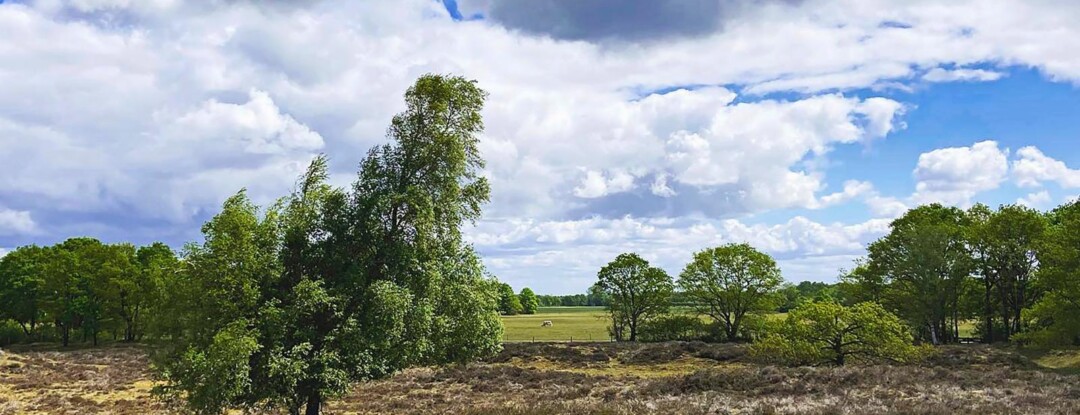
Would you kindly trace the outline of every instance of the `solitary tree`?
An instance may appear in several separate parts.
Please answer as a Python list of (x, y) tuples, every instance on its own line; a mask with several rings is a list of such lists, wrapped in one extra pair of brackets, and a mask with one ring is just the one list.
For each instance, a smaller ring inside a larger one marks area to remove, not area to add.
[(521, 290), (519, 297), (522, 308), (522, 314), (535, 314), (539, 306), (539, 302), (535, 293), (530, 288), (526, 287)]
[(484, 276), (479, 259), (460, 234), (463, 222), (477, 220), (490, 189), (479, 171), (484, 165), (477, 148), (484, 92), (465, 78), (425, 75), (406, 94), (406, 111), (394, 117), (388, 133), (392, 143), (373, 149), (361, 165), (360, 177), (350, 191), (329, 187), (326, 159), (317, 157), (292, 194), (262, 213), (241, 193), (227, 201), (221, 213), (204, 226), (205, 243), (189, 247), (185, 260), (188, 283), (179, 296), (189, 314), (177, 318), (176, 344), (162, 365), (168, 384), (163, 392), (179, 392), (199, 412), (217, 413), (227, 408), (280, 407), (294, 413), (318, 414), (325, 400), (347, 391), (351, 383), (384, 377), (411, 365), (463, 362), (498, 352), (502, 329), (496, 309), (497, 294)]
[(599, 270), (597, 286), (609, 299), (608, 311), (612, 322), (611, 333), (618, 340), (636, 341), (639, 329), (642, 323), (667, 311), (673, 290), (672, 280), (664, 270), (650, 266), (648, 262), (636, 254), (626, 252)]
[(847, 307), (831, 301), (805, 303), (791, 311), (774, 332), (751, 345), (751, 353), (761, 359), (780, 363), (802, 365), (827, 363), (842, 365), (852, 360), (871, 361), (881, 360), (894, 361), (905, 361), (918, 356), (918, 348), (913, 346), (910, 330), (900, 319), (877, 304), (866, 302)]
[(688, 264), (680, 275), (678, 283), (687, 297), (692, 301), (699, 312), (710, 316), (723, 325), (727, 339), (732, 342), (738, 338), (740, 328), (749, 313), (771, 310), (774, 294), (783, 282), (780, 271), (775, 262), (770, 256), (755, 249), (746, 243), (742, 244), (729, 244), (701, 251), (695, 254), (692, 262)]

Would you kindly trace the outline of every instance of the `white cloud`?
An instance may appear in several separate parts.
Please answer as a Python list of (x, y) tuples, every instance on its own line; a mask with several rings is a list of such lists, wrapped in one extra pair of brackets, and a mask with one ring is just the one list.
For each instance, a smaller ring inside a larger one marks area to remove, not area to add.
[(669, 186), (667, 182), (668, 178), (666, 174), (657, 175), (657, 176), (650, 186), (651, 193), (657, 196), (668, 198), (677, 195), (677, 192)]
[(1026, 196), (1022, 197), (1017, 200), (1017, 203), (1034, 209), (1040, 209), (1046, 206), (1051, 201), (1051, 197), (1048, 191), (1042, 189), (1042, 191), (1031, 193)]
[(995, 189), (1006, 179), (1008, 172), (1008, 149), (999, 149), (995, 141), (982, 141), (968, 147), (957, 147), (937, 149), (920, 155), (914, 174), (917, 181), (916, 192), (911, 198), (918, 204), (936, 202), (954, 205), (967, 205), (976, 194), (985, 191)]
[(1080, 188), (1080, 170), (1070, 168), (1060, 161), (1046, 156), (1037, 147), (1029, 146), (1017, 150), (1017, 158), (1012, 165), (1014, 179), (1019, 186), (1026, 187), (1037, 187), (1048, 181), (1053, 182), (1064, 188)]
[[(891, 216), (906, 203), (856, 188), (825, 192), (826, 159), (836, 147), (870, 142), (903, 128), (904, 104), (881, 97), (855, 97), (844, 89), (921, 83), (920, 76), (943, 79), (987, 79), (1010, 66), (1033, 67), (1055, 80), (1080, 82), (1080, 8), (1074, 2), (887, 2), (883, 0), (814, 0), (792, 5), (751, 7), (716, 34), (626, 47), (559, 41), (509, 31), (488, 21), (452, 22), (436, 1), (356, 2), (185, 2), (174, 0), (77, 0), (0, 4), (0, 165), (0, 204), (20, 207), (53, 230), (118, 229), (117, 239), (127, 238), (133, 221), (147, 226), (147, 235), (197, 233), (196, 220), (242, 186), (261, 202), (284, 193), (316, 151), (331, 154), (336, 180), (348, 180), (367, 147), (382, 142), (389, 117), (404, 107), (400, 95), (420, 73), (451, 72), (474, 78), (491, 93), (484, 115), (487, 130), (481, 142), (494, 192), (486, 217), (494, 223), (588, 217), (588, 209), (608, 198), (640, 193), (666, 204), (695, 207), (715, 232), (718, 219), (781, 208), (806, 208), (863, 199), (876, 215)], [(921, 197), (962, 202), (995, 183), (993, 157), (974, 167), (939, 160), (916, 169)], [(1015, 167), (1018, 183), (1053, 181), (1076, 184), (1075, 172), (1024, 154), (1017, 153), (1037, 167)], [(737, 103), (731, 89), (703, 87), (645, 96), (641, 93), (679, 85), (732, 85), (749, 95)], [(809, 93), (791, 101), (761, 100), (753, 94), (771, 91)], [(555, 225), (550, 238), (574, 242), (581, 228)], [(558, 258), (558, 250), (547, 250), (536, 261)], [(685, 226), (679, 232), (702, 231), (703, 242), (710, 229)], [(930, 76), (940, 68), (960, 68)], [(881, 23), (902, 21), (906, 28)]]
[(863, 181), (851, 180), (845, 182), (842, 191), (827, 195), (821, 198), (821, 202), (823, 206), (833, 205), (848, 201), (860, 196), (866, 195), (874, 192), (874, 188), (871, 183)]
[[(854, 225), (818, 223), (803, 217), (796, 217), (779, 224), (748, 224), (739, 220), (707, 220), (684, 218), (644, 218), (625, 217), (614, 219), (593, 218), (571, 221), (538, 221), (518, 220), (497, 222), (487, 221), (468, 231), (467, 236), (483, 254), (486, 263), (495, 274), (517, 286), (554, 274), (568, 276), (573, 287), (566, 292), (581, 291), (594, 281), (596, 271), (620, 253), (636, 252), (676, 276), (694, 252), (720, 244), (746, 242), (777, 257), (782, 264), (790, 264), (792, 269), (783, 268), (786, 277), (797, 281), (808, 278), (834, 277), (836, 270), (849, 264), (852, 259), (861, 254), (866, 244), (887, 232), (889, 219), (875, 219)], [(816, 263), (829, 265), (816, 270), (809, 270), (804, 264)]]
[(31, 216), (30, 212), (13, 210), (0, 207), (0, 235), (21, 235), (33, 233), (37, 231), (37, 226)]
[(12, 251), (8, 250), (10, 249), (3, 248), (0, 248), (0, 258), (2, 258)]
[(896, 198), (878, 195), (874, 195), (866, 199), (866, 203), (875, 217), (890, 218), (895, 218), (901, 216), (911, 208), (908, 204)]
[(598, 171), (587, 170), (579, 186), (575, 188), (573, 192), (575, 196), (582, 198), (595, 198), (627, 191), (634, 188), (634, 176), (623, 171), (616, 170), (607, 175)]
[(921, 79), (931, 82), (979, 81), (977, 82), (995, 81), (1002, 78), (1004, 74), (1000, 72), (977, 69), (959, 69), (949, 70), (941, 68), (934, 68), (923, 75)]

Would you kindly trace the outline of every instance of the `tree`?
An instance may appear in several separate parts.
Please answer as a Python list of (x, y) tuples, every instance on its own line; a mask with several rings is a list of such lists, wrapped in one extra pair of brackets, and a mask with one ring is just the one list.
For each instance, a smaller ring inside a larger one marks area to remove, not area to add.
[(1036, 284), (1044, 294), (1022, 315), (1022, 319), (1032, 322), (1031, 330), (1018, 336), (1021, 340), (1048, 346), (1061, 345), (1072, 345), (1080, 343), (1080, 201), (1073, 201), (1054, 210), (1048, 214), (1049, 224), (1038, 258), (1040, 267)]
[(884, 306), (903, 318), (916, 329), (920, 339), (936, 344), (954, 342), (959, 335), (960, 301), (964, 283), (972, 271), (972, 260), (964, 229), (966, 216), (961, 209), (932, 204), (913, 209), (891, 223), (891, 232), (868, 246), (870, 277), (879, 278), (884, 290), (882, 294)]
[(481, 205), (488, 200), (489, 187), (479, 172), (484, 165), (477, 149), (484, 92), (463, 78), (425, 74), (406, 93), (406, 111), (394, 117), (388, 133), (392, 143), (373, 149), (362, 163), (359, 178), (349, 191), (328, 186), (327, 159), (318, 156), (297, 183), (294, 192), (261, 214), (242, 192), (226, 201), (221, 213), (204, 226), (205, 243), (189, 246), (185, 254), (185, 281), (177, 297), (189, 315), (176, 318), (176, 343), (161, 365), (168, 384), (164, 390), (184, 397), (195, 411), (213, 413), (229, 408), (280, 407), (294, 413), (318, 414), (325, 399), (345, 393), (351, 383), (385, 377), (408, 366), (468, 361), (498, 352), (502, 330), (497, 311), (495, 283), (485, 276), (478, 257), (461, 236), (462, 223), (479, 219)]
[(522, 313), (527, 314), (535, 314), (539, 306), (539, 303), (536, 295), (530, 288), (526, 287), (521, 290), (519, 295), (520, 303), (522, 306)]
[(500, 283), (498, 288), (499, 292), (499, 312), (505, 315), (516, 315), (523, 312), (523, 305), (518, 295), (514, 293), (512, 287), (508, 284), (504, 283)]
[(776, 327), (772, 333), (751, 346), (751, 354), (765, 360), (788, 364), (803, 365), (829, 363), (841, 366), (853, 360), (870, 361), (884, 360), (891, 361), (905, 361), (919, 356), (919, 349), (913, 346), (910, 330), (902, 320), (875, 303), (866, 302), (847, 307), (833, 301), (806, 302), (789, 313), (784, 321)]
[(138, 248), (135, 254), (135, 270), (118, 283), (120, 289), (118, 307), (121, 317), (125, 323), (124, 339), (129, 342), (140, 340), (146, 331), (148, 326), (164, 309), (163, 304), (167, 301), (166, 288), (180, 268), (180, 264), (173, 250), (165, 244), (158, 242)]
[(698, 312), (708, 315), (723, 325), (727, 339), (732, 342), (738, 338), (740, 328), (744, 320), (749, 313), (770, 311), (774, 294), (783, 282), (779, 268), (771, 257), (744, 243), (742, 244), (729, 244), (698, 252), (680, 275), (678, 284), (687, 297), (691, 298)]
[(31, 245), (17, 248), (0, 259), (0, 303), (5, 304), (0, 309), (0, 320), (9, 319), (16, 321), (21, 327), (25, 335), (29, 337), (34, 333), (43, 315), (42, 303), (44, 295), (43, 267), (47, 249)]
[(648, 262), (636, 254), (623, 253), (599, 271), (597, 286), (609, 299), (608, 311), (612, 321), (611, 333), (618, 340), (636, 341), (641, 323), (667, 312), (674, 287), (671, 279), (663, 269), (650, 266)]

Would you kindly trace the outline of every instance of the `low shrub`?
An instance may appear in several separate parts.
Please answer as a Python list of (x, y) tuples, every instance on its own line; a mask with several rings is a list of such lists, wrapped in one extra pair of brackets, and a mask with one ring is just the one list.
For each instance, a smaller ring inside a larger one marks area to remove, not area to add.
[(23, 331), (19, 324), (12, 320), (2, 320), (0, 323), (0, 346), (5, 346), (17, 343), (24, 340), (25, 336)]
[(709, 325), (697, 317), (690, 315), (667, 315), (645, 322), (639, 330), (639, 340), (645, 342), (684, 341), (692, 341), (707, 340), (710, 336)]

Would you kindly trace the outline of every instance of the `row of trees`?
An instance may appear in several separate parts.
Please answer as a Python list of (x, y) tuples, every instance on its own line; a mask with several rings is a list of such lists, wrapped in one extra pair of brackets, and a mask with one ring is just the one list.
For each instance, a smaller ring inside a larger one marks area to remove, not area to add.
[(155, 325), (167, 292), (167, 284), (179, 268), (179, 261), (168, 246), (158, 243), (138, 248), (130, 244), (105, 244), (93, 238), (73, 238), (56, 245), (45, 247), (23, 246), (0, 259), (0, 311), (0, 320), (8, 319), (17, 323), (27, 338), (41, 340), (48, 335), (56, 335), (66, 347), (74, 333), (97, 344), (102, 333), (126, 341), (140, 340), (149, 331), (160, 332), (160, 327)]
[[(127, 244), (107, 245), (91, 239), (73, 239), (52, 247), (21, 247), (0, 260), (0, 317), (16, 320), (28, 335), (41, 332), (42, 321), (61, 332), (65, 346), (72, 331), (80, 331), (96, 340), (103, 331), (133, 341), (148, 333), (161, 341), (156, 366), (165, 382), (157, 391), (184, 400), (198, 413), (220, 413), (230, 408), (254, 411), (277, 407), (295, 413), (318, 414), (325, 399), (344, 393), (353, 382), (382, 378), (408, 366), (468, 361), (500, 350), (502, 330), (498, 309), (501, 285), (485, 273), (475, 250), (462, 240), (461, 225), (477, 220), (489, 195), (489, 184), (480, 173), (484, 163), (476, 146), (483, 126), (480, 114), (486, 95), (474, 82), (458, 77), (424, 75), (405, 93), (406, 110), (394, 117), (387, 132), (391, 143), (372, 149), (361, 163), (357, 180), (348, 189), (329, 186), (327, 159), (319, 156), (297, 182), (294, 191), (266, 208), (257, 207), (242, 190), (224, 202), (222, 210), (202, 227), (203, 242), (185, 246), (179, 257), (162, 244), (139, 248)], [(536, 299), (524, 290), (516, 307), (535, 309)]]
[(515, 293), (510, 285), (505, 283), (499, 283), (499, 294), (498, 309), (501, 314), (506, 315), (529, 314), (535, 314), (540, 304), (538, 297), (530, 288), (526, 287), (521, 290), (520, 293)]
[(753, 315), (774, 309), (778, 289), (783, 281), (778, 267), (772, 258), (747, 244), (730, 244), (697, 252), (675, 282), (663, 269), (651, 266), (648, 261), (633, 253), (622, 254), (599, 271), (596, 289), (609, 299), (608, 309), (611, 320), (610, 332), (618, 340), (636, 341), (642, 326), (648, 322), (665, 316), (669, 311), (676, 288), (697, 313), (708, 316), (722, 329), (724, 337), (730, 341), (738, 340), (742, 326)]
[[(622, 254), (601, 269), (594, 289), (607, 300), (613, 338), (636, 341), (643, 326), (660, 327), (651, 331), (679, 335), (700, 320), (669, 315), (673, 302), (687, 305), (699, 315), (707, 316), (728, 341), (753, 337), (743, 332), (749, 324), (763, 337), (761, 314), (774, 310), (792, 312), (788, 326), (768, 328), (768, 333), (786, 332), (786, 336), (771, 336), (772, 351), (781, 350), (781, 339), (798, 337), (796, 328), (827, 314), (835, 320), (877, 319), (878, 324), (851, 323), (854, 330), (896, 333), (896, 327), (905, 327), (914, 342), (934, 345), (961, 341), (961, 324), (977, 321), (975, 332), (986, 342), (1013, 340), (1051, 345), (1080, 343), (1080, 200), (1045, 213), (1017, 205), (1005, 205), (996, 210), (978, 204), (967, 210), (935, 204), (917, 207), (891, 223), (890, 233), (869, 245), (868, 254), (836, 284), (803, 282), (798, 285), (784, 284), (775, 260), (746, 244), (730, 244), (697, 252), (676, 280), (635, 253)], [(836, 352), (831, 354), (842, 363), (846, 353)], [(886, 348), (901, 350), (895, 341)], [(892, 324), (894, 315), (903, 324)]]
[(840, 288), (851, 301), (871, 301), (879, 303), (900, 316), (913, 328), (917, 339), (934, 344), (957, 342), (960, 337), (960, 325), (966, 321), (978, 321), (976, 331), (984, 342), (1011, 340), (1049, 344), (1071, 344), (1080, 340), (1080, 202), (1073, 202), (1044, 213), (1020, 205), (1007, 205), (994, 210), (984, 205), (976, 205), (966, 210), (934, 204), (914, 208), (892, 223), (890, 233), (868, 246), (868, 256), (842, 278)]
[(586, 294), (556, 295), (538, 295), (539, 304), (543, 307), (570, 306), (608, 306), (608, 299), (595, 286), (590, 288)]

